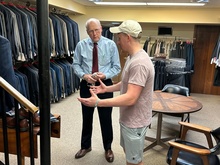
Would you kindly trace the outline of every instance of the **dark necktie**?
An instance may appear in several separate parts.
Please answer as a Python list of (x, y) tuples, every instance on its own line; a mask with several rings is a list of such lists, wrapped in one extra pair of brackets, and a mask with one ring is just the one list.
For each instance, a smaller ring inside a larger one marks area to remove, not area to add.
[(92, 73), (97, 72), (98, 72), (98, 54), (97, 43), (94, 43), (93, 52), (93, 62), (92, 69)]

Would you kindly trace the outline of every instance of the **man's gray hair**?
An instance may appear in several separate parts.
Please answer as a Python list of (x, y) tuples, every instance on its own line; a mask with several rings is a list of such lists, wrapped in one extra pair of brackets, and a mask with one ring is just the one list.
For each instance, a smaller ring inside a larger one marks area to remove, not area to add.
[(97, 25), (101, 26), (101, 24), (99, 20), (95, 18), (90, 18), (90, 19), (86, 21), (86, 25), (85, 26), (87, 31), (88, 29), (88, 27), (91, 22), (95, 22)]

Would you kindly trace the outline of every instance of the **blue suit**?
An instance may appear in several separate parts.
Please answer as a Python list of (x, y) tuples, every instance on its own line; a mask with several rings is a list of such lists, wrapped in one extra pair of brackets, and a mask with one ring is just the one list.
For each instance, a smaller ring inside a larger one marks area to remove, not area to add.
[[(16, 80), (14, 71), (13, 66), (12, 59), (12, 55), (11, 46), (9, 40), (4, 37), (0, 36), (0, 65), (1, 67), (0, 72), (0, 76), (10, 84), (17, 89), (16, 86)], [(6, 111), (11, 110), (14, 105), (14, 100), (12, 96), (10, 96), (6, 91), (5, 94), (6, 108)], [(2, 110), (0, 105), (0, 107), (0, 113)], [(0, 89), (0, 92), (2, 92), (2, 89)]]

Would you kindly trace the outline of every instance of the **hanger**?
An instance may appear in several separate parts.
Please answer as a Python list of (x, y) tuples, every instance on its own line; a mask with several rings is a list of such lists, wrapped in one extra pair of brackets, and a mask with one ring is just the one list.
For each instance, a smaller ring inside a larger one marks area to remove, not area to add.
[(28, 0), (26, 3), (26, 7), (28, 7), (28, 9), (31, 5), (31, 4)]
[(7, 4), (4, 0), (1, 0), (0, 3), (4, 5), (8, 5)]

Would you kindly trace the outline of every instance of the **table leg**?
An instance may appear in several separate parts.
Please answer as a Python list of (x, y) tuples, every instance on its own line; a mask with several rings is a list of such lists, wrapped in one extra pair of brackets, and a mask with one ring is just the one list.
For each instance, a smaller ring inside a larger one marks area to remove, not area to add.
[(148, 140), (152, 142), (150, 145), (145, 148), (144, 147), (144, 152), (152, 148), (157, 145), (159, 145), (165, 148), (168, 148), (168, 146), (165, 142), (174, 138), (172, 137), (161, 139), (161, 135), (162, 121), (162, 113), (158, 113), (158, 118), (157, 129), (156, 140), (155, 138), (147, 137), (146, 135), (145, 140)]

